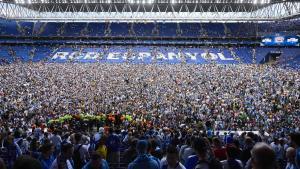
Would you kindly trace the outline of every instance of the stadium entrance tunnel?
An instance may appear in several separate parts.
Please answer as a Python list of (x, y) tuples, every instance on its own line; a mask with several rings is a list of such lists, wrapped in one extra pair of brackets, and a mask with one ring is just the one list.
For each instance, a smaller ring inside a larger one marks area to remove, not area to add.
[(261, 64), (269, 64), (276, 63), (279, 59), (282, 54), (282, 52), (280, 51), (272, 51), (268, 53), (263, 59), (260, 63)]

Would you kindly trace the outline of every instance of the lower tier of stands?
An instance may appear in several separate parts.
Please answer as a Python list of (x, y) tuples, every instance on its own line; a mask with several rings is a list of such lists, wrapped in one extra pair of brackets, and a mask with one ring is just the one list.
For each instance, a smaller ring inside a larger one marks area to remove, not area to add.
[(39, 61), (56, 62), (91, 62), (114, 63), (121, 63), (125, 62), (138, 63), (188, 63), (203, 64), (207, 63), (230, 64), (238, 64), (242, 63), (247, 64), (258, 64), (262, 62), (268, 54), (269, 55), (275, 54), (280, 57), (276, 59), (281, 62), (295, 65), (299, 64), (300, 50), (299, 48), (278, 48), (256, 47), (177, 47), (171, 46), (167, 47), (155, 46), (104, 46), (97, 47), (85, 46), (34, 46), (30, 45), (16, 46), (11, 46), (5, 45), (0, 47), (0, 59), (2, 63), (11, 63), (17, 61), (21, 61), (26, 62), (31, 61), (35, 62)]

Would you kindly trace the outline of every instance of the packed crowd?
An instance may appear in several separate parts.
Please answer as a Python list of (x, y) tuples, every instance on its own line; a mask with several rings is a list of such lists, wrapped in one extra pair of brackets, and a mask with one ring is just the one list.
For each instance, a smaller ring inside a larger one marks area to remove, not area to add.
[[(185, 169), (227, 168), (234, 169), (245, 168), (266, 169), (276, 168), (299, 169), (300, 161), (299, 135), (300, 117), (300, 71), (284, 69), (263, 65), (189, 65), (181, 64), (175, 65), (88, 64), (68, 63), (64, 64), (46, 63), (35, 63), (33, 64), (13, 64), (0, 67), (0, 93), (1, 135), (0, 140), (2, 144), (0, 155), (4, 161), (0, 162), (0, 167), (5, 166), (9, 168), (28, 167), (48, 169), (97, 168), (120, 168), (125, 162), (125, 168), (134, 169), (144, 168), (155, 169)], [(108, 120), (98, 121), (78, 120), (74, 119), (56, 123), (48, 123), (53, 119), (68, 115), (75, 117), (79, 114), (97, 115), (102, 114), (109, 116)], [(130, 114), (130, 120), (122, 117)], [(121, 161), (120, 152), (124, 153)], [(254, 131), (241, 133), (237, 131)]]

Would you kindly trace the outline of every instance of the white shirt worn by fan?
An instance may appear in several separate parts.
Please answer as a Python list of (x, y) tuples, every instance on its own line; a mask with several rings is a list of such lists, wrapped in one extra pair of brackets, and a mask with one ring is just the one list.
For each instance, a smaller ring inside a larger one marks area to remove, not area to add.
[[(164, 169), (164, 166), (168, 165), (166, 158), (167, 157), (163, 157), (161, 160), (161, 166), (160, 164), (161, 168), (162, 169)], [(168, 166), (167, 169), (187, 169), (183, 166), (185, 165), (182, 165), (179, 161), (179, 163), (176, 168), (172, 168)]]

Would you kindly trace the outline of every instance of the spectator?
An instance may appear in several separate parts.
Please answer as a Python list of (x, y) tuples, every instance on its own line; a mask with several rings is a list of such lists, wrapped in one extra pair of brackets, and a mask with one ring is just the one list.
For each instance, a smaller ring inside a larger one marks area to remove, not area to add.
[(104, 138), (104, 128), (102, 127), (100, 127), (98, 133), (97, 131), (94, 135), (94, 141), (97, 143), (103, 136)]
[(75, 143), (74, 148), (74, 156), (73, 154), (74, 168), (77, 169), (81, 169), (84, 165), (89, 160), (89, 156), (88, 147), (82, 143), (82, 134), (78, 133), (77, 132), (74, 136)]
[(286, 150), (286, 154), (287, 164), (285, 168), (286, 169), (297, 169), (297, 167), (295, 163), (296, 150), (294, 148), (290, 147)]
[(103, 135), (98, 142), (98, 144), (96, 146), (96, 152), (100, 154), (103, 159), (106, 159), (107, 157), (107, 149), (105, 143), (105, 138)]
[(189, 144), (193, 141), (193, 137), (191, 140), (192, 141), (187, 141), (187, 145), (182, 151), (182, 162), (185, 163), (189, 156), (194, 155), (195, 154), (195, 150), (193, 149), (192, 145)]
[[(147, 140), (148, 146), (146, 147), (148, 147), (147, 151), (151, 159), (155, 160), (159, 165), (160, 167), (160, 158), (158, 158), (162, 155), (160, 151), (160, 150), (156, 152), (154, 151), (155, 152), (151, 151), (154, 149), (152, 143), (153, 140)], [(155, 148), (156, 146), (156, 142), (154, 146)]]
[(194, 146), (195, 150), (197, 153), (198, 159), (197, 163), (195, 167), (195, 169), (222, 169), (222, 166), (220, 162), (218, 161), (213, 157), (208, 155), (210, 149), (209, 145), (205, 139), (203, 138), (197, 138), (194, 142)]
[(30, 143), (30, 145), (29, 152), (31, 157), (38, 158), (39, 154), (38, 150), (40, 145), (39, 144), (38, 140), (36, 139), (38, 138), (33, 138)]
[(214, 153), (216, 160), (217, 158), (220, 162), (221, 161), (226, 159), (226, 151), (225, 147), (223, 147), (221, 142), (220, 139), (219, 139), (215, 137), (214, 139), (213, 137), (213, 147), (214, 145), (213, 152)]
[(300, 168), (300, 133), (296, 132), (298, 133), (294, 133), (290, 134), (290, 136), (291, 142), (293, 146), (296, 150), (296, 153), (295, 162), (298, 169)]
[(150, 142), (151, 147), (150, 150), (150, 154), (158, 159), (161, 159), (163, 155), (163, 153), (156, 140), (155, 139), (151, 139)]
[(137, 156), (136, 146), (137, 146), (138, 139), (133, 139), (129, 141), (130, 143), (130, 145), (128, 149), (126, 150), (125, 150), (124, 154), (125, 162), (128, 164), (132, 162)]
[(191, 138), (189, 137), (185, 140), (185, 144), (184, 144), (180, 147), (179, 156), (181, 163), (185, 163), (185, 160), (187, 159), (183, 159), (183, 154), (185, 149), (191, 146)]
[(243, 165), (241, 161), (237, 159), (237, 158), (239, 154), (239, 149), (234, 146), (229, 145), (229, 146), (226, 147), (227, 160), (225, 160), (221, 161), (223, 168), (224, 169), (243, 169)]
[(23, 132), (22, 137), (19, 141), (16, 141), (16, 142), (19, 146), (23, 155), (28, 154), (29, 148), (29, 143), (27, 139), (25, 138), (27, 138), (27, 134), (25, 132), (24, 134)]
[(14, 165), (13, 169), (25, 169), (23, 168), (30, 169), (42, 169), (42, 167), (39, 161), (29, 156), (25, 156), (27, 155), (18, 157), (14, 164)]
[(51, 169), (74, 169), (73, 164), (72, 158), (74, 150), (74, 148), (72, 144), (68, 143), (61, 145), (61, 152), (53, 162), (50, 168)]
[(268, 144), (264, 143), (257, 143), (253, 148), (251, 151), (252, 156), (251, 159), (252, 168), (255, 169), (276, 169), (277, 167), (276, 160), (276, 156), (274, 151)]
[(167, 153), (166, 157), (162, 158), (161, 163), (161, 169), (185, 169), (185, 167), (180, 163), (179, 158), (179, 153), (175, 146), (169, 145), (167, 148)]
[(242, 151), (242, 159), (241, 159), (244, 165), (248, 162), (247, 161), (251, 158), (251, 151), (253, 147), (253, 141), (250, 137), (246, 137), (245, 139), (245, 143), (244, 147)]
[(283, 164), (284, 148), (280, 143), (281, 139), (280, 140), (276, 138), (275, 137), (274, 142), (273, 141), (270, 145), (274, 151), (276, 155), (276, 160), (278, 164), (280, 167), (281, 168)]
[(137, 149), (138, 156), (137, 157), (134, 161), (129, 164), (128, 169), (141, 169), (145, 168), (150, 169), (160, 169), (160, 164), (158, 164), (156, 160), (155, 160), (149, 155), (147, 151), (148, 149), (148, 142), (145, 140), (142, 140), (138, 141), (136, 149)]
[(2, 143), (1, 152), (0, 154), (2, 159), (4, 160), (5, 164), (8, 169), (11, 169), (15, 160), (21, 155), (22, 155), (21, 150), (19, 147), (19, 145), (17, 143), (13, 142), (14, 138), (12, 134), (8, 134), (7, 139), (2, 139)]
[(109, 169), (108, 163), (107, 163), (105, 159), (103, 159), (101, 155), (99, 153), (95, 152), (94, 151), (91, 155), (91, 157), (90, 161), (86, 164), (84, 166), (82, 169)]
[(54, 156), (53, 155), (55, 147), (54, 146), (52, 143), (48, 143), (43, 145), (42, 145), (40, 149), (41, 153), (40, 158), (39, 156), (39, 160), (42, 166), (42, 169), (50, 169), (51, 166), (54, 160)]
[(116, 167), (118, 167), (120, 162), (120, 145), (121, 141), (117, 134), (116, 134), (112, 128), (110, 128), (109, 131), (109, 135), (106, 141), (107, 151), (108, 149), (107, 156), (107, 160), (108, 162)]
[(60, 150), (61, 145), (62, 141), (60, 134), (59, 136), (59, 131), (56, 129), (53, 133), (52, 137), (50, 137), (50, 141), (55, 145), (55, 156), (57, 156)]

